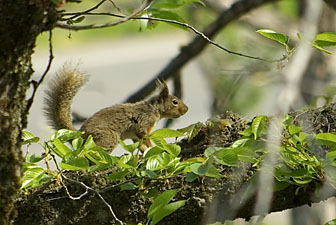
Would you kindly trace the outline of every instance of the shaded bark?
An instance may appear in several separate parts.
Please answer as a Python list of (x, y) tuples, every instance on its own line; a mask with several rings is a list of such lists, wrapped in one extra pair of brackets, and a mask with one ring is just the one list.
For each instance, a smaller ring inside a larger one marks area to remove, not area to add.
[[(146, 223), (146, 214), (151, 203), (146, 196), (149, 191), (156, 188), (161, 191), (174, 188), (182, 189), (173, 200), (187, 200), (184, 206), (163, 220), (159, 224), (195, 225), (238, 218), (248, 219), (255, 214), (254, 208), (256, 203), (256, 190), (250, 190), (251, 179), (256, 173), (255, 169), (248, 163), (241, 162), (238, 167), (228, 167), (224, 166), (220, 168), (223, 178), (214, 178), (204, 177), (188, 183), (183, 175), (165, 179), (144, 180), (141, 189), (129, 191), (121, 191), (119, 187), (113, 187), (111, 181), (102, 174), (85, 174), (77, 172), (68, 172), (66, 176), (85, 183), (85, 184), (98, 190), (104, 198), (112, 207), (118, 218), (125, 222)], [(16, 204), (19, 214), (15, 224), (79, 224), (116, 224), (106, 205), (92, 192), (78, 200), (71, 200), (63, 187), (55, 182), (50, 182), (17, 200)], [(239, 132), (246, 128), (248, 121), (244, 121), (237, 115), (228, 112), (224, 115), (211, 119), (212, 125), (208, 127), (204, 126), (191, 142), (184, 140), (180, 143), (182, 150), (181, 156), (185, 159), (202, 154), (207, 145), (225, 146), (229, 145), (240, 137)], [(270, 213), (321, 201), (336, 195), (335, 190), (321, 180), (310, 183), (303, 188), (291, 185), (280, 191), (273, 192)], [(331, 105), (321, 108), (295, 112), (290, 114), (295, 118), (295, 123), (301, 125), (306, 132), (336, 132), (336, 103)], [(85, 193), (85, 188), (78, 183), (69, 181), (65, 183), (73, 197)], [(320, 195), (316, 195), (319, 185), (324, 185)], [(231, 126), (223, 125), (223, 120)], [(322, 156), (324, 150), (319, 149), (315, 151), (321, 151)]]
[(22, 174), (21, 169), (22, 160), (21, 143), (21, 130), (27, 126), (26, 93), (30, 85), (30, 78), (33, 72), (31, 61), (31, 57), (37, 35), (46, 30), (52, 28), (52, 21), (56, 20), (56, 11), (50, 1), (16, 0), (1, 0), (0, 3), (0, 104), (0, 196), (0, 224), (11, 224), (16, 212), (13, 209), (15, 196), (20, 186), (21, 178)]

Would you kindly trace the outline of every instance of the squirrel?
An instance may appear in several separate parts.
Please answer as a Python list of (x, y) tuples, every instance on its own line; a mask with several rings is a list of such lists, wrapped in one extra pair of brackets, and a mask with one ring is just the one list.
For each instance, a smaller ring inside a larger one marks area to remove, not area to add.
[[(109, 107), (104, 108), (97, 112), (86, 120), (79, 130), (84, 132), (83, 138), (87, 138), (91, 134), (96, 144), (105, 148), (110, 154), (118, 144), (120, 140), (131, 139), (135, 142), (142, 140), (146, 135), (150, 133), (155, 124), (162, 118), (177, 118), (183, 115), (188, 111), (188, 107), (184, 104), (182, 100), (169, 94), (169, 90), (167, 84), (163, 81), (158, 81), (158, 88), (160, 88), (160, 93), (148, 99), (134, 103), (117, 104)], [(72, 123), (71, 110), (71, 106), (73, 99), (81, 87), (88, 81), (87, 76), (80, 72), (76, 66), (67, 63), (56, 73), (56, 77), (50, 82), (45, 94), (45, 100), (44, 113), (49, 123), (55, 130), (62, 129), (77, 130)], [(140, 148), (142, 151), (151, 146), (150, 140), (144, 139)]]

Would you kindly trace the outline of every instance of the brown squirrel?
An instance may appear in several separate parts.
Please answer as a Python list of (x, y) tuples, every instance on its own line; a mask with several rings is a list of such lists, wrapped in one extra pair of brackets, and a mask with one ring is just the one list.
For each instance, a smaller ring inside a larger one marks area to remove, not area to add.
[[(157, 122), (162, 118), (177, 118), (183, 115), (188, 111), (188, 107), (178, 98), (169, 94), (169, 90), (165, 82), (158, 82), (158, 85), (161, 90), (159, 94), (147, 100), (131, 103), (119, 104), (104, 108), (97, 112), (86, 120), (79, 131), (84, 131), (84, 139), (91, 135), (97, 145), (105, 147), (108, 152), (112, 152), (114, 148), (118, 145), (120, 139), (131, 139), (136, 142), (144, 138), (146, 134), (149, 134)], [(87, 77), (75, 67), (67, 63), (59, 70), (56, 76), (50, 83), (46, 92), (44, 111), (50, 125), (56, 130), (61, 129), (78, 130), (72, 125), (71, 108), (71, 104), (74, 97), (82, 86), (87, 82)], [(150, 140), (144, 139), (141, 148), (142, 151), (151, 146)]]

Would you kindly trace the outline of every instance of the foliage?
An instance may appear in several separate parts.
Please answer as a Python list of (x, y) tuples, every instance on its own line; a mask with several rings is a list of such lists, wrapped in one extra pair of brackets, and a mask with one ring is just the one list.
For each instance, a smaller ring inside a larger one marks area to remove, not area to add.
[[(329, 46), (335, 46), (336, 44), (336, 33), (332, 32), (324, 32), (326, 33), (321, 33), (317, 34), (315, 38), (313, 43), (311, 43), (311, 46), (326, 53), (331, 54), (333, 53), (331, 52), (324, 48), (324, 47)], [(290, 57), (291, 53), (296, 49), (292, 49), (288, 46), (289, 40), (289, 39), (288, 35), (284, 34), (268, 29), (262, 29), (255, 31), (258, 33), (267, 38), (275, 41), (285, 46), (286, 50)], [(297, 34), (298, 39), (301, 40), (301, 38), (300, 34)]]

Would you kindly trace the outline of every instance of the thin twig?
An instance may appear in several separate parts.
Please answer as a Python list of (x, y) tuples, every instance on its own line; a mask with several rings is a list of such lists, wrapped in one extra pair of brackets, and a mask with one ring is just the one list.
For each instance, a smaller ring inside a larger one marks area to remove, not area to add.
[[(98, 195), (98, 196), (104, 203), (109, 209), (111, 213), (115, 220), (121, 224), (122, 225), (123, 225), (123, 223), (122, 221), (118, 219), (113, 210), (110, 204), (103, 198), (99, 192), (99, 191), (96, 190), (90, 187), (84, 183), (76, 180), (74, 180), (70, 178), (69, 178), (62, 174), (62, 177), (67, 180), (74, 183), (81, 185), (86, 188), (86, 189), (91, 191)], [(84, 194), (86, 194), (85, 192)], [(67, 192), (67, 189), (66, 190)]]
[(39, 81), (38, 82), (34, 81), (32, 81), (33, 87), (33, 92), (31, 97), (27, 102), (26, 113), (27, 111), (27, 114), (31, 107), (35, 96), (38, 88), (43, 81), (50, 69), (52, 62), (54, 58), (53, 54), (52, 37), (52, 30), (49, 30), (49, 60), (46, 68)]
[(103, 0), (98, 3), (98, 4), (91, 8), (81, 12), (71, 13), (64, 13), (60, 14), (63, 16), (70, 15), (74, 15), (68, 19), (73, 19), (78, 16), (81, 15), (88, 13), (99, 8), (106, 0)]
[[(64, 183), (65, 182), (61, 181), (62, 186), (64, 187), (67, 194), (70, 199), (75, 200), (79, 200), (83, 197), (88, 194), (89, 190), (86, 185), (84, 186), (86, 190), (84, 190), (86, 191), (77, 197), (73, 197), (70, 193), (67, 187)], [(83, 185), (85, 183), (79, 182)]]
[[(133, 17), (129, 19), (142, 20), (146, 20), (162, 22), (169, 23), (181, 26), (191, 30), (196, 34), (200, 36), (204, 39), (211, 44), (228, 53), (244, 57), (263, 61), (268, 62), (278, 62), (282, 61), (286, 58), (285, 56), (280, 59), (272, 60), (270, 60), (259, 57), (248, 55), (245, 54), (232, 51), (213, 41), (203, 33), (192, 26), (186, 23), (181, 22), (174, 20), (160, 18), (150, 17)], [(78, 31), (79, 30), (94, 29), (110, 27), (116, 25), (113, 23), (100, 24), (96, 25), (94, 24), (88, 25), (73, 25), (60, 23), (56, 23), (56, 27)], [(121, 18), (125, 18), (124, 16), (115, 14), (113, 13), (108, 13), (105, 12), (101, 13), (85, 13), (80, 15), (99, 15), (112, 16)], [(63, 20), (67, 20), (69, 19), (65, 19)]]
[[(57, 22), (56, 27), (73, 30), (77, 30), (94, 29), (108, 27), (115, 26), (125, 22), (140, 14), (141, 14), (141, 12), (145, 10), (150, 6), (153, 1), (154, 0), (146, 0), (142, 5), (131, 14), (127, 16), (121, 16), (122, 19), (110, 23), (104, 24), (96, 25), (78, 26), (66, 24), (58, 23)], [(88, 13), (89, 12), (82, 12), (81, 14), (79, 13), (73, 13), (69, 14), (67, 13), (61, 14), (64, 15), (75, 15), (73, 16), (68, 19), (72, 19), (75, 18), (80, 15), (84, 15)]]

